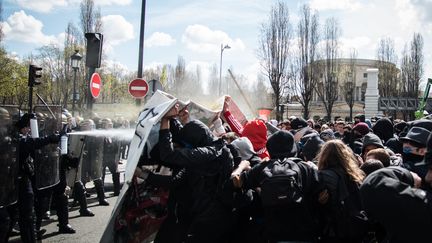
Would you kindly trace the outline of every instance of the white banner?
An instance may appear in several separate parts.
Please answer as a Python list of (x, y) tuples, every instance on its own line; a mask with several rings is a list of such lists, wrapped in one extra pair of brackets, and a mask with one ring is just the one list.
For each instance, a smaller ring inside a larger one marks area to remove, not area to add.
[(129, 147), (129, 151), (127, 161), (125, 175), (125, 182), (115, 205), (112, 214), (103, 234), (101, 238), (100, 242), (116, 242), (115, 237), (115, 231), (114, 227), (116, 218), (120, 211), (124, 203), (125, 195), (131, 185), (134, 172), (136, 168), (140, 157), (142, 153), (148, 137), (153, 126), (158, 123), (165, 114), (176, 104), (177, 100), (173, 97), (168, 97), (164, 92), (157, 91), (151, 98), (139, 115), (137, 124), (134, 136)]

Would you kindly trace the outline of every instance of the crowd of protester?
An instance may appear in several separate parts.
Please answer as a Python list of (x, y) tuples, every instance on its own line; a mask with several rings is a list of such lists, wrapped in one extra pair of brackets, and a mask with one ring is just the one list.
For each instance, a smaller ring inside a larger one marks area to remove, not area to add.
[(141, 166), (145, 164), (142, 160), (135, 172), (136, 176), (146, 180), (148, 184), (169, 188), (168, 214), (153, 242), (404, 242), (431, 242), (428, 231), (432, 226), (432, 205), (430, 200), (432, 183), (432, 121), (424, 119), (408, 122), (381, 117), (369, 120), (363, 115), (357, 115), (352, 123), (339, 119), (333, 122), (314, 121), (296, 117), (280, 122), (255, 119), (241, 125), (226, 109), (222, 112), (220, 120), (209, 127), (197, 120), (186, 119), (188, 111), (175, 106), (161, 120), (158, 144), (150, 153), (154, 162), (172, 169), (173, 173), (170, 177), (157, 175)]

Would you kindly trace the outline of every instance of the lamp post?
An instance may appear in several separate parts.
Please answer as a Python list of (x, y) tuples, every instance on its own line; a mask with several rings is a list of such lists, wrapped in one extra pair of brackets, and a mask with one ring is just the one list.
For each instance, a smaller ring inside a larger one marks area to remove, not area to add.
[(223, 46), (223, 44), (221, 44), (220, 61), (220, 69), (219, 86), (219, 96), (223, 95), (222, 94), (221, 92), (222, 80), (222, 58), (224, 49), (228, 49), (232, 48), (228, 45)]
[(75, 52), (70, 58), (71, 58), (71, 64), (72, 68), (74, 71), (73, 90), (73, 95), (72, 112), (72, 116), (74, 116), (75, 109), (76, 93), (76, 80), (77, 72), (79, 69), (79, 65), (82, 58), (82, 56), (77, 49)]

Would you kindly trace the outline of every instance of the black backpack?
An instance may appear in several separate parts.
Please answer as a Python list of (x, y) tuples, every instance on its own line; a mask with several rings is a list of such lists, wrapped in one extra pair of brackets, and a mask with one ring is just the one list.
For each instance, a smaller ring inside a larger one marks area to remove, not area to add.
[(331, 237), (357, 239), (361, 240), (367, 235), (370, 225), (366, 213), (361, 209), (359, 185), (352, 181), (346, 181), (348, 180), (347, 176), (338, 171), (330, 169), (319, 171), (325, 175), (327, 179), (333, 181), (328, 186), (333, 188), (328, 188), (334, 199), (331, 203), (331, 212), (326, 220), (326, 224), (324, 225), (323, 234)]
[(297, 164), (290, 159), (285, 159), (282, 161), (279, 160), (269, 161), (270, 166), (265, 167), (263, 171), (266, 175), (266, 179), (263, 180), (261, 184), (261, 199), (264, 207), (293, 206), (299, 205), (303, 200), (302, 178), (300, 168)]

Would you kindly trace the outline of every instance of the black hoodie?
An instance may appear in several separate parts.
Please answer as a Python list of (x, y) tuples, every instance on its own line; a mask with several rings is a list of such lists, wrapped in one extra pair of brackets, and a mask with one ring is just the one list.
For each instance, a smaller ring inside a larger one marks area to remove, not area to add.
[(222, 139), (215, 140), (215, 139), (208, 127), (198, 120), (193, 120), (186, 124), (179, 132), (179, 138), (186, 146), (186, 148), (174, 149), (171, 136), (170, 130), (166, 129), (159, 130), (159, 135), (160, 157), (164, 164), (186, 169), (187, 179), (187, 186), (190, 191), (191, 197), (191, 224), (189, 230), (194, 242), (224, 242), (224, 238), (228, 230), (230, 230), (230, 215), (232, 209), (226, 200), (232, 192), (229, 188), (225, 190), (225, 186), (229, 180), (233, 167), (233, 156)]
[(370, 145), (374, 145), (379, 148), (384, 148), (383, 144), (380, 138), (376, 135), (372, 133), (369, 133), (365, 135), (363, 139), (362, 153), (363, 153), (366, 147)]
[(385, 242), (430, 242), (430, 230), (432, 227), (432, 212), (430, 203), (431, 195), (427, 192), (420, 189), (413, 188), (414, 180), (410, 172), (404, 168), (391, 166), (374, 172), (367, 177), (360, 188), (360, 193), (363, 201), (363, 205), (369, 217), (382, 225), (385, 229), (387, 233)]
[(394, 137), (393, 127), (393, 123), (387, 118), (380, 118), (373, 127), (373, 131), (379, 138), (385, 142)]

